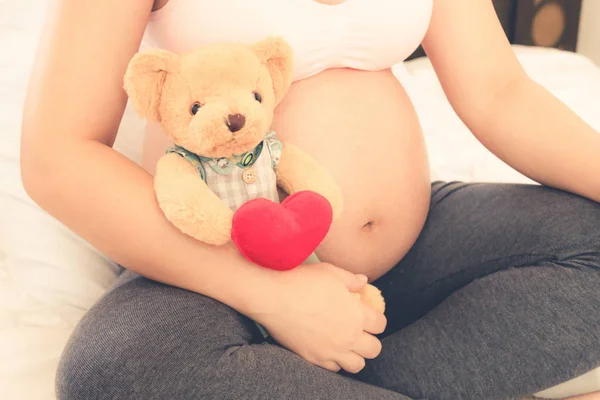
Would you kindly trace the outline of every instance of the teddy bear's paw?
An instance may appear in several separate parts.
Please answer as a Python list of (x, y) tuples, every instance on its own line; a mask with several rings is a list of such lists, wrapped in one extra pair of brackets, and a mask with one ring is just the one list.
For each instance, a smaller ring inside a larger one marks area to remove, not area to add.
[(221, 245), (225, 244), (231, 240), (232, 222), (233, 214), (232, 212), (229, 214), (220, 216), (220, 218), (216, 218), (212, 221), (208, 221), (208, 222), (203, 230), (204, 239), (203, 241), (209, 244), (216, 245)]
[(379, 289), (369, 283), (363, 287), (359, 293), (364, 304), (365, 304), (372, 308), (377, 312), (384, 313), (385, 309), (385, 301)]
[(343, 209), (343, 198), (341, 190), (333, 181), (332, 178), (328, 184), (323, 184), (318, 187), (309, 188), (308, 190), (311, 190), (321, 195), (328, 200), (331, 206), (333, 214), (333, 221), (336, 221), (341, 216)]
[(230, 241), (231, 235), (226, 233), (212, 230), (206, 230), (209, 231), (195, 238), (207, 244), (219, 246), (227, 243)]
[(159, 202), (166, 218), (177, 228), (182, 232), (202, 242), (213, 245), (222, 245), (228, 242), (231, 238), (231, 233), (233, 212), (225, 207), (219, 210), (213, 210), (214, 214), (208, 213), (204, 210), (198, 210), (183, 204), (167, 201), (163, 199)]
[(334, 221), (338, 219), (342, 214), (344, 203), (343, 195), (341, 189), (331, 174), (327, 171), (319, 167), (320, 172), (315, 174), (312, 182), (307, 182), (306, 189), (317, 192), (328, 200), (332, 208)]
[[(194, 220), (193, 218), (188, 220), (184, 227), (180, 225), (180, 229), (187, 234), (202, 242), (212, 245), (223, 245), (227, 243), (231, 240), (231, 236), (233, 212), (228, 209), (211, 214), (203, 215), (203, 218)], [(194, 222), (190, 224), (191, 220)]]
[(334, 221), (338, 220), (341, 215), (343, 211), (343, 198), (341, 190), (335, 185), (325, 197), (327, 198), (330, 203), (332, 207), (333, 213), (333, 219)]

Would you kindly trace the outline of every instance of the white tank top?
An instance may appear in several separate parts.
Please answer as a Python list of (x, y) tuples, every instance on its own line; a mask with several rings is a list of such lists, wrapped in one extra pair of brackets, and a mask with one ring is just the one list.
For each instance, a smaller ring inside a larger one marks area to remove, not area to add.
[(249, 44), (271, 35), (281, 36), (288, 41), (294, 50), (295, 62), (294, 81), (309, 77), (329, 68), (349, 68), (363, 70), (379, 70), (388, 68), (403, 61), (416, 50), (427, 32), (435, 0), (348, 0), (336, 5), (327, 5), (311, 0), (170, 0), (163, 8), (151, 14), (144, 40), (144, 46), (166, 49), (179, 54), (202, 45), (221, 42), (240, 42)]

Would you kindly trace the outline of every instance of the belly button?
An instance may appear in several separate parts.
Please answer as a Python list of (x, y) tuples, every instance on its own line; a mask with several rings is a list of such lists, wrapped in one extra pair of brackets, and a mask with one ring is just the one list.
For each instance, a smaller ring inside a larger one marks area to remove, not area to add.
[(373, 230), (374, 228), (374, 221), (368, 221), (367, 223), (363, 225), (362, 230), (368, 232)]

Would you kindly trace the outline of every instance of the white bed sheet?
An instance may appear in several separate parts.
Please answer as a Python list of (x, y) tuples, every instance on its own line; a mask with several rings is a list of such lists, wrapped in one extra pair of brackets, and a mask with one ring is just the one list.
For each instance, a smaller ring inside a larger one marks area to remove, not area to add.
[[(0, 373), (0, 399), (53, 399), (53, 379), (58, 357), (75, 324), (116, 278), (117, 268), (113, 263), (41, 210), (27, 197), (20, 184), (18, 163), (21, 110), (28, 76), (45, 9), (46, 0), (0, 0), (0, 101)], [(502, 182), (530, 182), (495, 158), (475, 140), (449, 107), (427, 60), (421, 59), (397, 66), (395, 71), (413, 98), (422, 123), (430, 154), (433, 178), (452, 180), (482, 180)], [(516, 47), (516, 52), (532, 76), (547, 87), (600, 131), (600, 69), (581, 56), (557, 51)], [(128, 107), (115, 148), (138, 163), (141, 158), (141, 134), (145, 125)], [(600, 373), (587, 377), (577, 385), (561, 388), (567, 392), (554, 392), (558, 396), (592, 388), (600, 388)]]

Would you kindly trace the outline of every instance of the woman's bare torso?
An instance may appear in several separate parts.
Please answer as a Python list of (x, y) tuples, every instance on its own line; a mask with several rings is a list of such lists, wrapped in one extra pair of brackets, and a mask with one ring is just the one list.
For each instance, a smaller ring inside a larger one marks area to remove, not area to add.
[[(426, 150), (420, 126), (414, 108), (401, 84), (390, 70), (370, 72), (347, 69), (332, 69), (294, 83), (283, 101), (276, 110), (273, 127), (280, 139), (296, 144), (311, 155), (331, 172), (341, 187), (345, 198), (344, 212), (318, 250), (319, 259), (357, 273), (365, 273), (372, 279), (381, 276), (396, 264), (411, 247), (421, 230), (426, 218), (430, 197), (430, 180)], [(153, 174), (157, 159), (164, 154), (165, 148), (171, 144), (158, 126), (151, 124), (148, 128), (144, 151), (144, 167)], [(318, 0), (324, 3), (335, 4), (341, 0)]]

